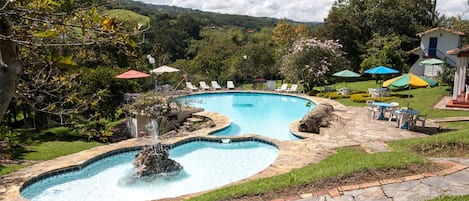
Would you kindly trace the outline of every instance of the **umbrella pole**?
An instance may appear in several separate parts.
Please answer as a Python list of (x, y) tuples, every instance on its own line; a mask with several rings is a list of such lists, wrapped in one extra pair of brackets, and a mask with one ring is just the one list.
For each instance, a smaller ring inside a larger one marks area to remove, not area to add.
[(407, 88), (409, 88), (408, 95), (408, 99), (407, 108), (410, 109), (410, 100), (411, 90), (411, 86), (409, 83), (409, 87)]

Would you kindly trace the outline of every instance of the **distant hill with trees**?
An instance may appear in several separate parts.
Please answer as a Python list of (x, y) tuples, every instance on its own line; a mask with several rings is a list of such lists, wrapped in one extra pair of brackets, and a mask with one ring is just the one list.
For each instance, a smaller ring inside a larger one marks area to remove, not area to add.
[[(147, 16), (158, 13), (166, 13), (170, 15), (189, 14), (194, 18), (200, 22), (202, 26), (207, 26), (236, 27), (243, 28), (247, 29), (260, 30), (264, 27), (274, 27), (280, 19), (265, 17), (255, 17), (243, 15), (224, 14), (212, 12), (209, 12), (174, 6), (160, 5), (150, 4), (137, 1), (127, 0), (117, 0), (108, 6), (108, 9), (112, 9), (121, 8), (133, 11)], [(290, 20), (286, 20), (290, 23), (296, 24), (299, 23), (304, 24), (304, 22), (298, 22)], [(320, 22), (310, 22), (306, 24), (312, 25), (321, 24)]]

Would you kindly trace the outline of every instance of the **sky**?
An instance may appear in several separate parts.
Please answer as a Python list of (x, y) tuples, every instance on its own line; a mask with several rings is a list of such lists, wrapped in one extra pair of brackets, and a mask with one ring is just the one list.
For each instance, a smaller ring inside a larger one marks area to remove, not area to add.
[[(196, 9), (197, 10), (214, 12), (228, 14), (233, 14), (246, 15), (258, 17), (270, 17), (279, 19), (284, 18), (301, 22), (323, 22), (327, 15), (331, 7), (334, 0), (137, 0), (147, 3), (162, 5), (178, 6), (179, 7)], [(437, 3), (437, 11), (441, 14), (448, 16), (460, 16), (465, 19), (469, 19), (469, 14), (463, 14), (469, 10), (469, 6), (467, 4), (467, 0), (439, 0)]]

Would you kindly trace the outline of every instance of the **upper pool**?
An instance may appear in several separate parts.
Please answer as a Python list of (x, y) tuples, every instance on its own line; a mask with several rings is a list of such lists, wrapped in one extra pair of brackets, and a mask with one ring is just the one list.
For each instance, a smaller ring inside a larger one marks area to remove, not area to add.
[(186, 96), (179, 98), (183, 101), (191, 105), (191, 106), (203, 108), (207, 111), (215, 112), (223, 114), (229, 117), (232, 122), (229, 128), (212, 134), (219, 136), (232, 136), (244, 134), (257, 134), (280, 140), (292, 140), (299, 139), (290, 132), (289, 128), (289, 124), (293, 121), (301, 118), (315, 106), (314, 104), (310, 107), (305, 106), (310, 100), (294, 96), (278, 94), (243, 92), (228, 92), (224, 93), (212, 93), (198, 94)]

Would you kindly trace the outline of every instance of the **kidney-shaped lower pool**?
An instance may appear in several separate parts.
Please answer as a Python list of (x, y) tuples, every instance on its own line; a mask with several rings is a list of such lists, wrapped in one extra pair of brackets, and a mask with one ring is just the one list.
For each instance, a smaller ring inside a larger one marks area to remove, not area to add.
[(183, 165), (183, 170), (176, 174), (162, 175), (137, 179), (132, 175), (136, 172), (132, 163), (138, 151), (132, 151), (110, 155), (89, 164), (84, 167), (78, 167), (60, 171), (24, 185), (21, 191), (22, 196), (33, 201), (46, 201), (57, 200), (78, 201), (89, 200), (112, 201), (139, 201), (172, 197), (208, 190), (234, 182), (253, 175), (268, 167), (277, 158), (279, 151), (276, 146), (268, 142), (253, 138), (246, 141), (238, 140), (229, 143), (225, 140), (217, 141), (197, 138), (197, 141), (190, 140), (186, 143), (171, 148), (169, 157)]

